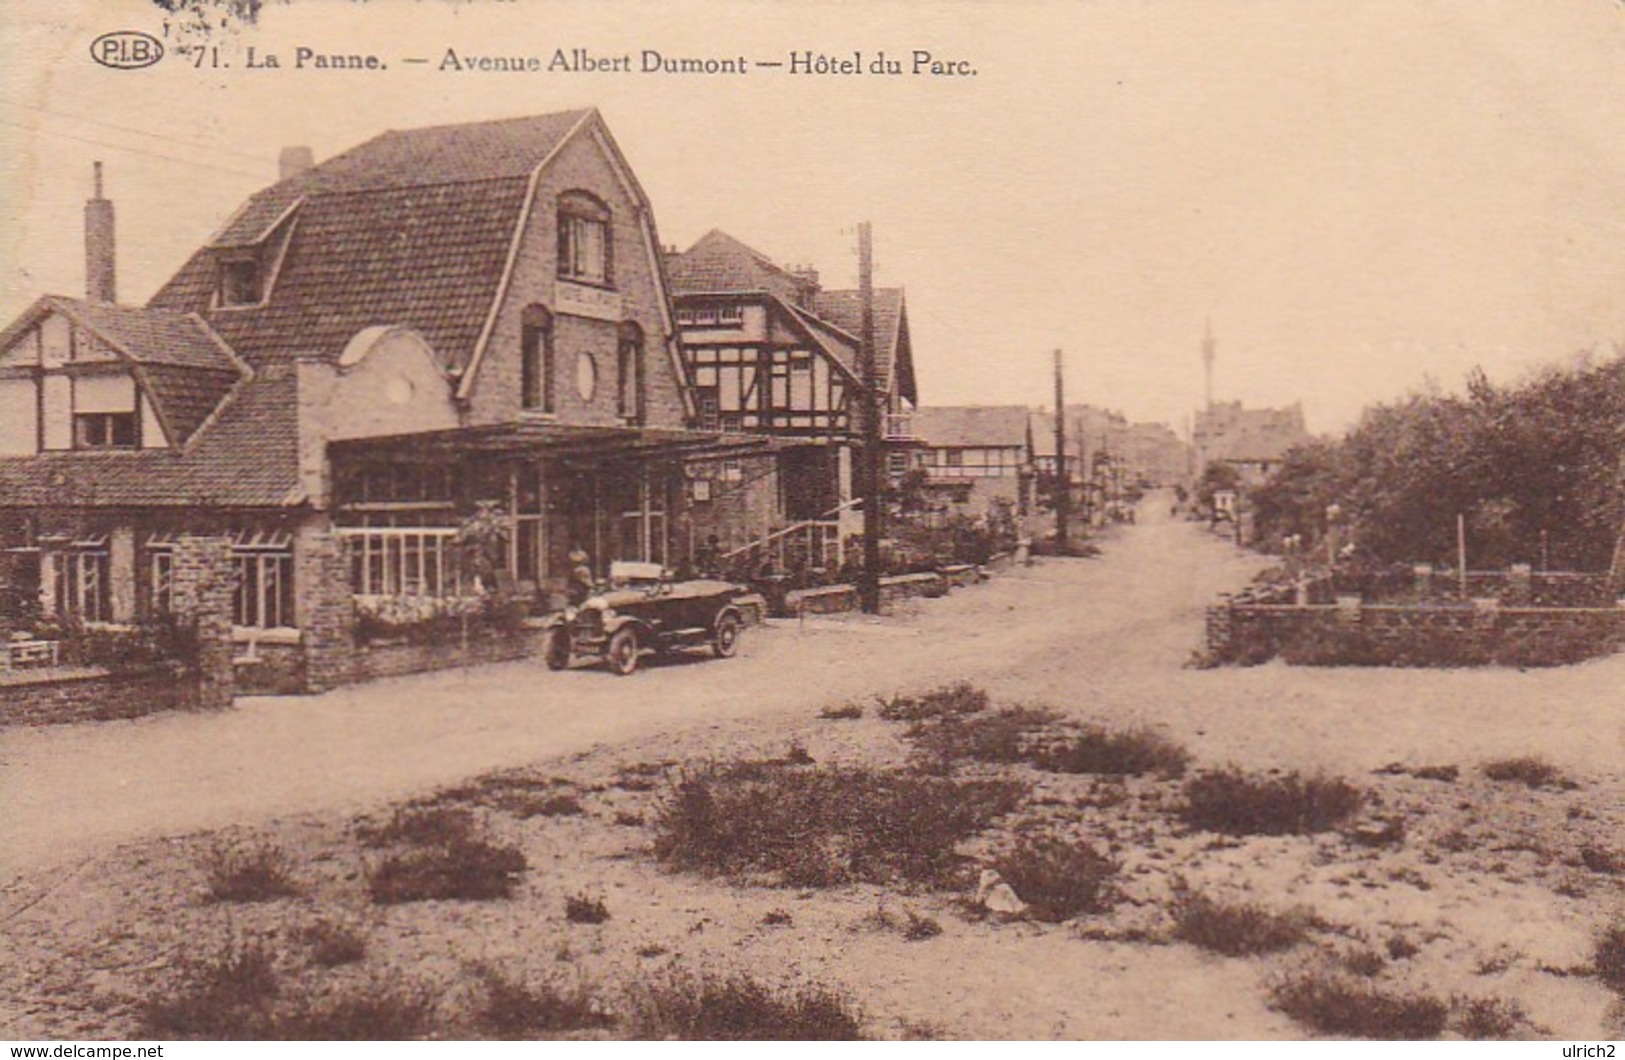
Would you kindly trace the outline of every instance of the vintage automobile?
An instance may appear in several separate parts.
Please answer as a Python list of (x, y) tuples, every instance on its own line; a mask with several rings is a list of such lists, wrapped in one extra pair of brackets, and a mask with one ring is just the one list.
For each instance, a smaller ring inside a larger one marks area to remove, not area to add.
[(565, 669), (577, 655), (601, 657), (612, 672), (624, 676), (636, 672), (643, 654), (707, 646), (720, 658), (734, 656), (745, 619), (735, 599), (746, 591), (742, 585), (716, 580), (673, 581), (669, 570), (654, 563), (614, 562), (611, 566), (609, 581), (581, 603), (556, 614), (550, 622), (545, 651), (545, 663), (553, 670)]

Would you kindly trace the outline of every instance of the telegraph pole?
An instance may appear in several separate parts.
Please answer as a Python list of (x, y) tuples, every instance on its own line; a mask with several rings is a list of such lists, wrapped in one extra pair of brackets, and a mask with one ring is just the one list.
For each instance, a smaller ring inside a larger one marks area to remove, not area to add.
[(1058, 349), (1054, 350), (1055, 419), (1056, 487), (1053, 499), (1056, 515), (1056, 529), (1058, 554), (1066, 555), (1066, 544), (1069, 538), (1069, 521), (1071, 501), (1069, 473), (1067, 469), (1066, 426), (1062, 351)]
[(882, 434), (880, 421), (881, 405), (877, 391), (874, 309), (872, 232), (870, 222), (859, 223), (859, 280), (862, 320), (859, 357), (863, 443), (862, 450), (861, 491), (863, 508), (863, 566), (858, 587), (860, 607), (864, 613), (877, 614), (880, 609), (881, 446)]

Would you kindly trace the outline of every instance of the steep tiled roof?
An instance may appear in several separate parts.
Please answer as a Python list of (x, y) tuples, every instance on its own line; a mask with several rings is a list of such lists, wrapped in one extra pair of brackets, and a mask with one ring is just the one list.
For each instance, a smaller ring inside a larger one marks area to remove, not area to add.
[(774, 263), (765, 255), (720, 230), (712, 229), (687, 250), (667, 257), (666, 265), (672, 295), (733, 292), (765, 291), (798, 305), (809, 293), (810, 282), (794, 276)]
[[(837, 342), (835, 351), (851, 372), (857, 373), (857, 344), (861, 340), (862, 322), (861, 294), (856, 290), (820, 290), (812, 280), (796, 276), (772, 262), (768, 257), (726, 233), (713, 229), (686, 251), (667, 257), (666, 267), (674, 296), (762, 291), (777, 296), (796, 309), (800, 317), (815, 316), (824, 324), (823, 335), (828, 335), (830, 326), (846, 335), (848, 342)], [(918, 401), (903, 291), (899, 288), (876, 288), (874, 294), (876, 369), (881, 381), (912, 402)]]
[(35, 456), (0, 458), (0, 495), (10, 507), (59, 506), (167, 506), (276, 507), (298, 502), (296, 384), (293, 365), (280, 365), (266, 369), (251, 386), (243, 387), (229, 399), (224, 414), (187, 449), (49, 452)]
[(916, 409), (911, 416), (914, 434), (927, 445), (933, 447), (1025, 447), (1027, 442), (1029, 410), (1022, 406), (967, 406), (933, 407), (927, 406)]
[(448, 364), (466, 365), (494, 300), (527, 190), (526, 178), (510, 178), (470, 183), (408, 186), (306, 197), (292, 223), (296, 224), (267, 305), (210, 310), (215, 288), (215, 263), (209, 250), (200, 250), (154, 300), (154, 304), (203, 312), (230, 345), (252, 363), (310, 353), (335, 358), (359, 330), (377, 324), (401, 324), (417, 329)]
[[(911, 348), (907, 327), (904, 294), (902, 288), (875, 288), (874, 293), (874, 319), (876, 350), (876, 370), (882, 380), (890, 383), (895, 372), (897, 392), (912, 402), (917, 400)], [(812, 308), (820, 317), (855, 336), (862, 336), (862, 309), (861, 292), (857, 290), (829, 290), (818, 292), (814, 297)]]

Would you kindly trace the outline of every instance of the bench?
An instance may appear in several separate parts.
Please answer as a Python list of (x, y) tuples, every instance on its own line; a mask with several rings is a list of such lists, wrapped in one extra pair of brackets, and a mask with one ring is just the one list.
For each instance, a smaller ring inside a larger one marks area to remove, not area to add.
[(43, 640), (18, 641), (0, 642), (0, 673), (7, 672), (23, 666), (56, 666), (59, 662), (59, 642)]

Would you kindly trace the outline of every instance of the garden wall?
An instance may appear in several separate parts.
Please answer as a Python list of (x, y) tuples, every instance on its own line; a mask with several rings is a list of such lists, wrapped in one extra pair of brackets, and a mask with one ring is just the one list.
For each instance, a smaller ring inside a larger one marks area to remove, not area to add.
[(1508, 607), (1491, 597), (1465, 605), (1433, 605), (1367, 604), (1348, 596), (1332, 604), (1267, 604), (1227, 600), (1208, 609), (1206, 634), (1208, 659), (1216, 663), (1257, 664), (1280, 655), (1286, 662), (1312, 665), (1445, 666), (1511, 665), (1520, 666), (1564, 665), (1625, 648), (1625, 607)]
[(61, 724), (89, 720), (105, 720), (140, 717), (147, 714), (193, 706), (197, 701), (197, 680), (176, 667), (159, 667), (141, 672), (117, 674), (101, 668), (53, 668), (49, 670), (10, 674), (0, 681), (0, 726)]

